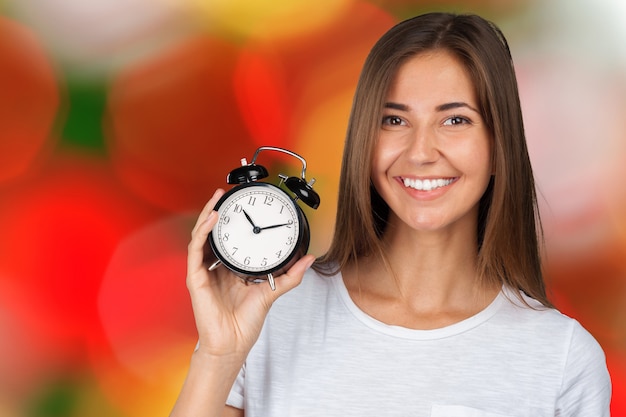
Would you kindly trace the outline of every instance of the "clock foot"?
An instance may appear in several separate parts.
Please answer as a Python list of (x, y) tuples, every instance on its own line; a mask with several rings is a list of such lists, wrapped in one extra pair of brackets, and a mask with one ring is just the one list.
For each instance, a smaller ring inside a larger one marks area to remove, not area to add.
[(268, 282), (272, 290), (275, 291), (276, 287), (275, 288), (275, 283), (273, 275), (270, 272), (267, 276)]
[(209, 271), (213, 271), (214, 270), (219, 266), (221, 265), (221, 261), (219, 260), (217, 260), (207, 268)]

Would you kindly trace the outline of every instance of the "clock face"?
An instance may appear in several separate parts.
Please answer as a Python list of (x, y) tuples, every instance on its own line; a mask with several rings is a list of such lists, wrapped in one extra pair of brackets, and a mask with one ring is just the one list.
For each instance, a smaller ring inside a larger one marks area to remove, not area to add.
[(243, 185), (224, 195), (216, 207), (219, 219), (210, 236), (211, 244), (214, 251), (229, 268), (241, 273), (252, 275), (262, 275), (278, 270), (289, 262), (300, 246), (302, 225), (303, 220), (297, 207), (285, 192), (276, 186), (266, 183), (253, 183)]

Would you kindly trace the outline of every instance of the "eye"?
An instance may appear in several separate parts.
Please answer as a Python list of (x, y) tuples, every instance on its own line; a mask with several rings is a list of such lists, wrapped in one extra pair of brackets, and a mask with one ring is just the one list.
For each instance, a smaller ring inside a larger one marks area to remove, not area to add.
[(406, 125), (405, 121), (400, 117), (398, 116), (383, 116), (382, 123), (383, 126), (399, 126)]
[(443, 125), (446, 126), (462, 125), (467, 124), (471, 124), (470, 120), (464, 117), (455, 115), (444, 120)]

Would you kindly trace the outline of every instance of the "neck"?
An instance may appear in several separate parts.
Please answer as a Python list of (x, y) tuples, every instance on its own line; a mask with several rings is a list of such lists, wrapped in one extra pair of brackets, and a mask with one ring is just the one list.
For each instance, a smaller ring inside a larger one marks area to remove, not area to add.
[(477, 269), (477, 246), (474, 228), (467, 228), (467, 232), (441, 233), (418, 232), (405, 227), (396, 229), (392, 227), (386, 231), (384, 242), (384, 254), (360, 259), (358, 263), (347, 267), (344, 272), (344, 280), (353, 299), (364, 311), (384, 322), (416, 328), (435, 328), (456, 322), (475, 314), (487, 306), (499, 291), (500, 287), (485, 284), (479, 280)]
[(412, 294), (419, 290), (423, 291), (427, 289), (432, 292), (447, 293), (459, 287), (465, 290), (469, 287), (474, 287), (477, 283), (477, 259), (476, 226), (472, 224), (450, 231), (418, 231), (405, 227), (394, 227), (392, 223), (384, 238), (385, 255), (389, 262), (389, 274), (400, 287), (409, 290)]

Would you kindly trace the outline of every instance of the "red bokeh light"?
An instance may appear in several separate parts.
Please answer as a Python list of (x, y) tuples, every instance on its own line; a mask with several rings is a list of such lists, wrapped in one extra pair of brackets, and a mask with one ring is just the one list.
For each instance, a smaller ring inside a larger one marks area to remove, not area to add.
[(128, 187), (148, 202), (167, 210), (182, 211), (200, 208), (217, 187), (224, 187), (227, 173), (236, 167), (242, 157), (253, 153), (254, 149), (235, 101), (232, 77), (239, 49), (233, 44), (203, 35), (185, 42), (151, 60), (130, 68), (117, 76), (112, 85), (109, 104), (110, 122), (108, 142), (117, 174)]
[(157, 411), (171, 408), (181, 384), (181, 379), (197, 337), (185, 282), (186, 250), (195, 216), (180, 215), (170, 217), (148, 225), (125, 238), (119, 244), (106, 270), (98, 298), (98, 309), (107, 344), (93, 345), (91, 351), (92, 365), (108, 398), (128, 415), (146, 415), (146, 409)]
[(86, 344), (101, 339), (101, 330), (96, 308), (96, 299), (107, 263), (119, 240), (131, 231), (154, 218), (158, 213), (139, 202), (116, 182), (109, 166), (97, 158), (67, 155), (55, 158), (42, 168), (39, 176), (3, 192), (0, 198), (3, 202), (0, 208), (0, 229), (4, 232), (0, 243), (0, 279), (8, 280), (1, 285), (10, 291), (10, 309), (24, 327), (20, 329), (21, 335), (16, 335), (15, 340), (38, 341), (37, 349), (24, 345), (25, 355), (16, 357), (12, 364), (20, 373), (29, 373), (30, 366), (42, 363), (35, 357), (45, 356), (50, 369), (77, 369), (84, 365)]
[(54, 69), (38, 39), (30, 29), (15, 21), (0, 16), (0, 93), (2, 97), (0, 101), (0, 183), (15, 178), (28, 171), (33, 162), (37, 160), (48, 141), (60, 103), (59, 93)]
[[(142, 369), (145, 360), (158, 362), (167, 356), (165, 352), (182, 340), (195, 340), (196, 332), (188, 294), (185, 283), (186, 251), (195, 218), (191, 216), (176, 216), (147, 226), (121, 241), (106, 270), (98, 300), (100, 318), (108, 341), (119, 360), (141, 377), (156, 371), (156, 367)], [(149, 375), (145, 379), (151, 381)]]
[(276, 146), (295, 147), (301, 135), (302, 123), (321, 104), (347, 89), (353, 91), (356, 85), (360, 69), (370, 48), (378, 38), (395, 23), (395, 19), (388, 13), (368, 3), (356, 2), (318, 31), (278, 40), (255, 40), (244, 46), (235, 74), (235, 85), (239, 107), (257, 145), (271, 144)]

